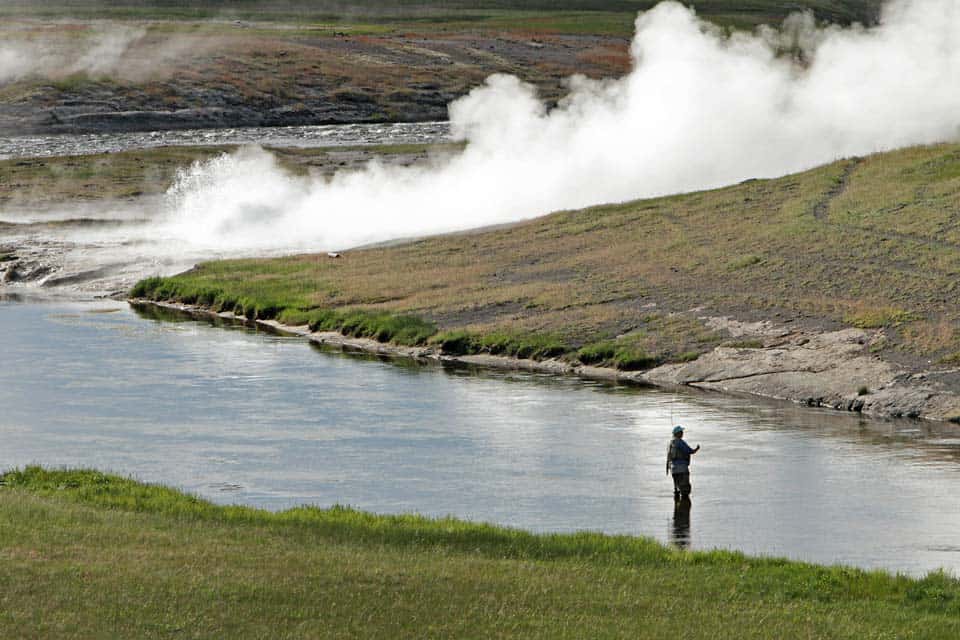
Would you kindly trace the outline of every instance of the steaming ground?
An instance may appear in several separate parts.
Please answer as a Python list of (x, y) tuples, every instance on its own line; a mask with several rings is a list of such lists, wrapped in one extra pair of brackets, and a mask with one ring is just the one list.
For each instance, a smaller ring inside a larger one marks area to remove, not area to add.
[[(178, 167), (188, 166), (191, 159), (218, 157), (218, 147), (189, 145), (210, 142), (208, 132), (182, 132), (176, 137), (183, 146), (151, 148), (153, 141), (164, 136), (148, 134), (118, 141), (131, 148), (96, 154), (100, 140), (69, 140), (78, 150), (93, 155), (38, 157), (29, 153), (0, 163), (0, 296), (29, 290), (32, 297), (38, 294), (38, 288), (56, 288), (56, 295), (124, 295), (137, 280), (150, 275), (168, 275), (185, 270), (200, 261), (244, 254), (239, 250), (228, 251), (194, 244), (170, 242), (153, 235), (158, 216), (169, 210), (171, 197), (163, 191), (174, 180)], [(427, 154), (452, 153), (450, 146), (441, 144), (445, 128), (432, 123), (391, 126), (341, 127), (278, 130), (262, 129), (245, 131), (245, 135), (260, 138), (288, 140), (295, 146), (274, 150), (284, 166), (303, 174), (330, 175), (346, 167), (362, 168), (375, 155), (384, 163), (406, 165), (424, 162)], [(42, 137), (30, 140), (36, 150), (55, 147), (59, 141)], [(407, 143), (388, 148), (368, 146), (383, 140)], [(284, 253), (282, 249), (258, 251), (264, 255)], [(319, 135), (325, 146), (314, 148)]]
[[(816, 28), (808, 15), (793, 15), (781, 29), (728, 36), (676, 2), (666, 2), (638, 17), (632, 47), (633, 71), (622, 78), (600, 81), (575, 76), (568, 81), (569, 92), (556, 108), (547, 111), (533, 87), (512, 76), (497, 75), (449, 107), (453, 136), (466, 142), (463, 152), (400, 166), (379, 161), (327, 175), (306, 177), (287, 172), (273, 154), (253, 146), (185, 168), (165, 197), (87, 214), (73, 209), (3, 231), (17, 246), (38, 248), (30, 281), (99, 282), (105, 290), (119, 290), (140, 274), (171, 273), (202, 259), (229, 256), (334, 250), (375, 242), (512, 222), (558, 210), (721, 186), (751, 178), (782, 175), (847, 156), (957, 138), (960, 121), (960, 11), (951, 0), (902, 0), (886, 4), (880, 24), (873, 28)], [(104, 63), (115, 59), (108, 51), (120, 51), (139, 35), (128, 31), (103, 50)], [(99, 224), (77, 219), (96, 216)]]
[(779, 176), (844, 157), (957, 138), (960, 118), (960, 10), (952, 0), (898, 0), (885, 5), (880, 24), (873, 28), (816, 28), (810, 16), (792, 16), (781, 29), (728, 36), (676, 2), (665, 2), (638, 17), (632, 49), (634, 71), (620, 79), (601, 81), (572, 77), (568, 96), (548, 112), (532, 87), (511, 76), (497, 75), (449, 107), (453, 136), (468, 143), (461, 156), (417, 167), (388, 167), (374, 161), (360, 171), (341, 172), (326, 180), (295, 177), (281, 170), (269, 152), (250, 148), (191, 167), (170, 191), (166, 216), (150, 233), (172, 245), (190, 245), (218, 251), (311, 250), (340, 249), (372, 242), (517, 221), (556, 210), (715, 187), (751, 178)]

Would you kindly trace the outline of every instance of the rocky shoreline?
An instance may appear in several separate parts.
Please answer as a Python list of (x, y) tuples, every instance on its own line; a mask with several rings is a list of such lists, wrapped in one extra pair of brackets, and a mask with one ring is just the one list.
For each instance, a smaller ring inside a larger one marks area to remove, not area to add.
[(409, 347), (383, 343), (370, 339), (345, 336), (335, 332), (313, 332), (306, 326), (289, 326), (274, 320), (251, 320), (230, 312), (218, 312), (198, 306), (129, 298), (130, 305), (179, 311), (199, 319), (214, 318), (256, 326), (284, 334), (301, 337), (321, 346), (388, 357), (501, 370), (517, 370), (639, 386), (684, 387), (793, 402), (809, 406), (861, 413), (876, 418), (907, 418), (960, 423), (960, 396), (949, 385), (950, 377), (960, 375), (960, 371), (911, 372), (870, 353), (870, 346), (882, 339), (883, 330), (848, 329), (820, 332), (783, 328), (768, 322), (745, 324), (717, 317), (711, 321), (726, 324), (733, 334), (758, 340), (755, 347), (718, 347), (692, 362), (662, 365), (649, 370), (636, 372), (574, 364), (556, 358), (540, 361), (484, 354), (447, 356), (434, 347)]

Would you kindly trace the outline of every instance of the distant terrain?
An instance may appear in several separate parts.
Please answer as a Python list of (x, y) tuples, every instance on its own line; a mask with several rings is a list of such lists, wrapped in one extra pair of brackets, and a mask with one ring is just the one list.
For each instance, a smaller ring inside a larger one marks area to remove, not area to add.
[[(446, 105), (497, 72), (513, 74), (535, 85), (549, 104), (565, 94), (563, 80), (576, 72), (592, 77), (619, 76), (629, 69), (628, 46), (637, 12), (656, 4), (648, 1), (598, 0), (450, 2), (378, 2), (355, 5), (337, 2), (214, 2), (104, 2), (63, 0), (53, 3), (7, 2), (0, 5), (0, 135), (129, 131), (188, 128), (446, 120)], [(708, 0), (696, 3), (700, 15), (728, 28), (750, 28), (761, 23), (777, 24), (791, 11), (809, 8), (823, 21), (871, 23), (877, 19), (877, 0), (787, 2)]]

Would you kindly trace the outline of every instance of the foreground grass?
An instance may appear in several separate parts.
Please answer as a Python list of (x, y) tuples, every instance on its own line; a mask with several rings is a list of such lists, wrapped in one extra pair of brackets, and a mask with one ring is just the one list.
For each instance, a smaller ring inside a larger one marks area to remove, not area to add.
[(4, 474), (0, 496), (0, 634), (16, 638), (169, 637), (293, 638), (298, 637), (609, 637), (660, 638), (676, 631), (678, 620), (684, 620), (685, 638), (954, 638), (960, 631), (960, 583), (938, 572), (920, 580), (837, 567), (828, 568), (726, 552), (691, 553), (667, 548), (649, 540), (593, 534), (543, 535), (446, 519), (430, 520), (412, 516), (377, 516), (346, 509), (299, 508), (279, 513), (213, 505), (166, 488), (146, 485), (93, 471), (54, 471), (33, 467)]
[(298, 320), (335, 311), (413, 317), (437, 327), (432, 339), (454, 352), (491, 351), (529, 339), (528, 351), (546, 347), (582, 362), (636, 368), (691, 359), (730, 338), (703, 323), (706, 315), (827, 327), (852, 326), (883, 329), (885, 337), (870, 348), (902, 362), (949, 366), (960, 357), (960, 312), (955, 303), (960, 287), (960, 145), (944, 145), (910, 149), (840, 162), (784, 178), (752, 181), (723, 189), (554, 214), (506, 229), (424, 239), (399, 246), (349, 251), (339, 260), (313, 255), (206, 263), (185, 274), (142, 282), (135, 294), (158, 299), (196, 302), (247, 314)]

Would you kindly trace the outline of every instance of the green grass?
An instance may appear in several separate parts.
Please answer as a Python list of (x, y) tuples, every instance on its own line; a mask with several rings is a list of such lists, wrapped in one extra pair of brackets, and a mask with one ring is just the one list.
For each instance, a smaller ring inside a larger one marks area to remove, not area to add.
[(0, 491), (0, 594), (0, 633), (10, 638), (189, 637), (205, 638), (476, 637), (568, 638), (597, 637), (662, 638), (676, 631), (678, 619), (686, 619), (685, 638), (953, 638), (960, 632), (960, 582), (935, 572), (920, 580), (841, 567), (824, 567), (723, 551), (689, 552), (667, 547), (648, 539), (588, 533), (545, 535), (451, 519), (375, 515), (341, 507), (326, 509), (304, 507), (273, 513), (242, 507), (217, 506), (176, 491), (88, 470), (52, 470), (32, 467), (4, 474)]
[(560, 337), (552, 334), (522, 333), (507, 331), (499, 331), (485, 334), (473, 333), (468, 331), (458, 330), (439, 334), (432, 338), (431, 342), (439, 347), (443, 353), (451, 355), (462, 355), (483, 353), (527, 359), (541, 360), (561, 356), (569, 352), (572, 348)]
[(584, 346), (577, 353), (577, 359), (584, 364), (614, 367), (623, 370), (639, 370), (651, 368), (661, 363), (660, 359), (650, 355), (638, 348), (619, 345), (616, 341), (602, 341)]

